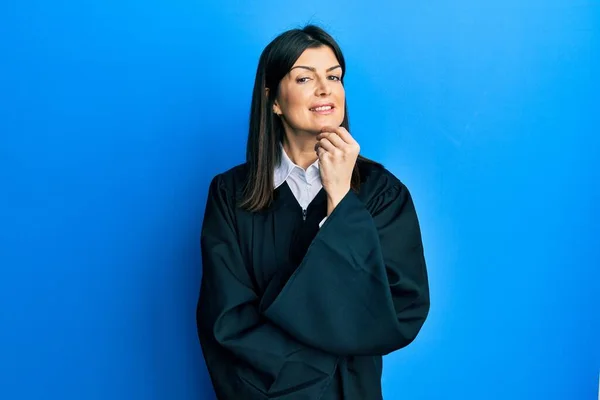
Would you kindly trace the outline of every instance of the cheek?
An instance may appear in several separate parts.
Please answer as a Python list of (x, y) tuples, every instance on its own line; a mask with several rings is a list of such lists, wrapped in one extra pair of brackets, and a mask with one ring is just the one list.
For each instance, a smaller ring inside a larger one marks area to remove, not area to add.
[(342, 104), (344, 104), (345, 100), (345, 91), (344, 86), (340, 84), (337, 88), (335, 92), (336, 96), (341, 103)]
[(281, 89), (277, 99), (280, 105), (284, 110), (289, 109), (289, 108), (294, 106), (295, 100), (295, 98), (294, 93), (286, 89)]
[(344, 117), (345, 95), (345, 91), (344, 87), (340, 85), (335, 91), (334, 94), (336, 102), (339, 106), (338, 109), (340, 113), (342, 118)]
[(288, 94), (283, 99), (285, 107), (283, 112), (288, 114), (288, 116), (300, 115), (308, 112), (307, 104), (309, 104), (310, 99), (310, 95), (307, 95), (301, 91), (298, 90)]

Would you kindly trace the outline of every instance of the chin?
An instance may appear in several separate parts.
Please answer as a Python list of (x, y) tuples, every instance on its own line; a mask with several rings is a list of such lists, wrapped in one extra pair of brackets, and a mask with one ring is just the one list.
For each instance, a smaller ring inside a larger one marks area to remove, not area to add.
[(342, 124), (343, 120), (343, 116), (335, 115), (331, 115), (327, 116), (323, 116), (319, 118), (318, 119), (314, 125), (316, 130), (320, 132), (323, 127), (328, 126), (338, 127)]
[(340, 127), (343, 121), (343, 116), (337, 115), (328, 115), (326, 116), (321, 116), (315, 120), (310, 121), (306, 124), (291, 125), (290, 128), (297, 132), (305, 132), (315, 136), (321, 133), (322, 129), (327, 126), (334, 127)]

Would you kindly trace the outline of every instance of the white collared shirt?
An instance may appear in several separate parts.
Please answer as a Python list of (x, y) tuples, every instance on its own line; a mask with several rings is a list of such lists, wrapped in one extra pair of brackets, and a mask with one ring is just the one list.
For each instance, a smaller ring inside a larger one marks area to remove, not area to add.
[[(274, 176), (274, 188), (277, 188), (286, 182), (302, 208), (305, 212), (309, 205), (319, 192), (323, 186), (321, 181), (319, 165), (318, 159), (305, 170), (301, 167), (295, 164), (289, 157), (280, 144), (281, 154), (281, 163), (275, 167)], [(326, 217), (319, 224), (321, 227)]]

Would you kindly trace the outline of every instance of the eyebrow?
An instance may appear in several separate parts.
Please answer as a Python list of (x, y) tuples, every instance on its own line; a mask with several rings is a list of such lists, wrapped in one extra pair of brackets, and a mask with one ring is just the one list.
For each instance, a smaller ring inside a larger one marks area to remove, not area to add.
[[(313, 67), (298, 65), (300, 66), (296, 66), (290, 69), (290, 71), (296, 68), (300, 68), (309, 70), (315, 72), (316, 72), (316, 69)], [(340, 68), (341, 68), (341, 65), (337, 65), (327, 69), (326, 72), (329, 72), (335, 69)]]

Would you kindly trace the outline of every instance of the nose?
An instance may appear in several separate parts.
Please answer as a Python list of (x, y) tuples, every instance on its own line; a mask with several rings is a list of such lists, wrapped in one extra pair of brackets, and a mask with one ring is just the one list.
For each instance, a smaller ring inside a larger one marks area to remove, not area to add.
[(329, 80), (322, 78), (318, 78), (318, 83), (316, 89), (316, 95), (320, 97), (327, 96), (331, 94), (331, 90), (330, 81), (327, 81)]

